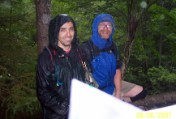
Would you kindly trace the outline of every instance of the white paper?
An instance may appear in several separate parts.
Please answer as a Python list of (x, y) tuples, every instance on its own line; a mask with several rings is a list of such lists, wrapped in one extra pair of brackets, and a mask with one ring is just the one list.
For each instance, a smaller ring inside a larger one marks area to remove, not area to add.
[(70, 109), (69, 114), (69, 119), (176, 119), (176, 105), (158, 109), (146, 111), (140, 109), (131, 104), (122, 101), (117, 99), (116, 98), (97, 89), (81, 82), (75, 79), (73, 79), (71, 89)]

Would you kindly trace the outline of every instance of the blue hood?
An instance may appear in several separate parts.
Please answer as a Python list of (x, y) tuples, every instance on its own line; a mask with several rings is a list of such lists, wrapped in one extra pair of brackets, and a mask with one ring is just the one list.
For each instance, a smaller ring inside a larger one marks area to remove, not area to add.
[[(100, 49), (104, 49), (110, 47), (112, 43), (112, 38), (115, 28), (115, 26), (113, 18), (110, 14), (99, 14), (101, 15), (97, 15), (94, 20), (92, 26), (92, 35), (91, 39), (96, 46)], [(112, 33), (109, 38), (110, 39), (106, 40), (102, 38), (101, 37), (98, 32), (98, 26), (100, 22), (105, 22), (103, 21), (111, 22), (112, 26), (113, 26)]]

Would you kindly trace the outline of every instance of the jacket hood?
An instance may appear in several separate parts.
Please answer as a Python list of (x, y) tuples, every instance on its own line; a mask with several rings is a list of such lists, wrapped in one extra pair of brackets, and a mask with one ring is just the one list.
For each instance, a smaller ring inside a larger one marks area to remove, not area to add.
[[(96, 16), (93, 22), (92, 27), (92, 35), (91, 39), (96, 46), (100, 49), (104, 49), (110, 47), (112, 43), (112, 37), (114, 33), (115, 27), (114, 21), (112, 16), (109, 14), (100, 14)], [(101, 37), (98, 32), (98, 26), (100, 22), (105, 22), (103, 21), (111, 22), (112, 26), (113, 26), (112, 33), (109, 38), (110, 39), (106, 40), (102, 38)]]
[(49, 47), (56, 49), (60, 48), (58, 46), (58, 34), (60, 30), (60, 27), (67, 22), (72, 22), (74, 27), (75, 32), (74, 37), (72, 42), (72, 46), (75, 46), (73, 45), (77, 44), (78, 40), (77, 42), (77, 34), (76, 25), (74, 21), (71, 17), (66, 14), (62, 14), (58, 15), (50, 21), (49, 26)]

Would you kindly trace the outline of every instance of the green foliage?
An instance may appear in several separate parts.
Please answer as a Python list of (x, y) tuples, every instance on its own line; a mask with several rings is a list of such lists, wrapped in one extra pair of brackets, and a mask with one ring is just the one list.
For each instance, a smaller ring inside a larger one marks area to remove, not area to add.
[(176, 47), (175, 38), (175, 23), (174, 21), (176, 20), (175, 15), (173, 15), (175, 12), (175, 8), (176, 7), (172, 6), (173, 1), (168, 2), (164, 2), (160, 3), (158, 0), (158, 2), (153, 4), (149, 7), (147, 12), (141, 17), (135, 39), (133, 47), (131, 54), (130, 62), (130, 66), (141, 67), (145, 68), (145, 71), (154, 66), (157, 67), (161, 65), (168, 68), (170, 71), (176, 65), (175, 58), (176, 50), (175, 52), (174, 47)]
[(158, 93), (171, 91), (175, 90), (176, 78), (176, 74), (174, 71), (173, 73), (171, 72), (167, 69), (163, 67), (155, 68), (157, 67), (153, 67), (148, 70), (148, 75), (149, 79), (151, 82), (151, 83), (153, 90), (154, 93)]
[(144, 69), (140, 68), (129, 67), (126, 74), (124, 78), (124, 80), (135, 83), (139, 85), (145, 86), (143, 87), (146, 89), (147, 89), (149, 95), (157, 94), (160, 93), (172, 91), (175, 91), (176, 81), (176, 73), (169, 70), (163, 67), (158, 67), (160, 68), (154, 67), (150, 68), (148, 71), (148, 72), (145, 73)]
[(124, 80), (134, 83), (139, 85), (144, 86), (145, 89), (149, 91), (147, 92), (152, 92), (150, 90), (151, 84), (145, 71), (142, 67), (133, 67), (135, 66), (131, 67), (132, 66), (128, 67), (127, 71), (125, 75)]
[(35, 112), (35, 111), (39, 109), (39, 105), (36, 97), (35, 90), (35, 74), (36, 54), (36, 47), (32, 46), (27, 46), (29, 45), (23, 42), (24, 41), (18, 42), (13, 41), (9, 40), (12, 41), (8, 44), (5, 44), (8, 42), (3, 42), (3, 44), (0, 49), (0, 50), (4, 52), (0, 52), (1, 56), (3, 53), (3, 56), (0, 61), (1, 63), (2, 61), (0, 70), (1, 74), (0, 82), (1, 88), (1, 93), (0, 91), (2, 106), (4, 107), (5, 105), (7, 113), (10, 117), (8, 118), (11, 118), (21, 112), (25, 111), (31, 114)]
[(25, 112), (32, 114), (39, 110), (39, 104), (35, 92), (35, 68), (36, 60), (37, 56), (35, 43), (33, 38), (35, 31), (35, 11), (33, 2), (32, 0), (14, 1), (5, 2), (1, 4), (1, 10), (0, 15), (1, 13), (0, 34), (1, 35), (0, 42), (1, 40), (0, 55), (0, 96), (1, 108), (4, 108), (7, 114), (5, 118), (13, 118), (20, 113)]

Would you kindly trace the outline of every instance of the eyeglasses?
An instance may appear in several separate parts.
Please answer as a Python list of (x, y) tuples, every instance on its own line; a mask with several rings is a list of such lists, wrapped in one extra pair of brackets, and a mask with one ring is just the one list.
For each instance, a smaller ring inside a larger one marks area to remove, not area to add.
[(107, 29), (111, 29), (112, 27), (112, 25), (110, 24), (100, 24), (97, 26), (101, 29), (104, 29), (106, 26)]

